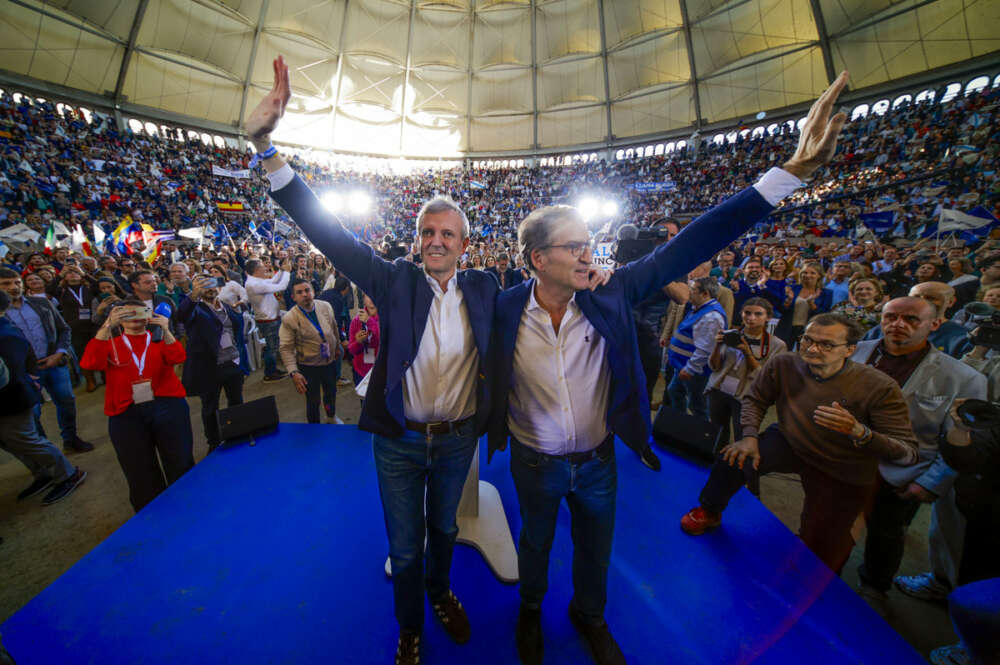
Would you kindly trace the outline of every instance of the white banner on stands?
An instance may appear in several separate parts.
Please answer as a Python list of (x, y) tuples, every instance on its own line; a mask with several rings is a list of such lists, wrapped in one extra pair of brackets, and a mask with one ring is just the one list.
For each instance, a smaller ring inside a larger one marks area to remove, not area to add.
[(248, 179), (250, 176), (250, 169), (232, 170), (223, 168), (213, 164), (212, 169), (213, 176), (217, 176), (241, 179)]

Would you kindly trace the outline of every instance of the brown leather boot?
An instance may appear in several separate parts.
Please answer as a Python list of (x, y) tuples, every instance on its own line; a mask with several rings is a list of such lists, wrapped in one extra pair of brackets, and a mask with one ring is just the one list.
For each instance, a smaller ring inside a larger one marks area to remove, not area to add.
[(97, 385), (95, 379), (95, 375), (93, 370), (82, 370), (82, 374), (86, 381), (86, 392), (93, 392), (97, 389)]

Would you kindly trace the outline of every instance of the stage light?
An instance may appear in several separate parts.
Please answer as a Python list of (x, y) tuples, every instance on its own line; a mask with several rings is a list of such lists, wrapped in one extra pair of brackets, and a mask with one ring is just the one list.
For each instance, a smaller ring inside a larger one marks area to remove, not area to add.
[(342, 198), (337, 193), (329, 192), (322, 196), (321, 202), (327, 210), (333, 213), (339, 212), (343, 206)]
[(615, 201), (607, 200), (602, 204), (601, 211), (604, 217), (614, 217), (618, 212), (618, 205)]
[(371, 199), (365, 192), (353, 192), (348, 199), (348, 207), (351, 213), (359, 215), (368, 212), (371, 206)]
[(591, 197), (587, 197), (580, 200), (576, 206), (581, 216), (585, 221), (589, 221), (598, 215), (600, 206), (597, 200)]

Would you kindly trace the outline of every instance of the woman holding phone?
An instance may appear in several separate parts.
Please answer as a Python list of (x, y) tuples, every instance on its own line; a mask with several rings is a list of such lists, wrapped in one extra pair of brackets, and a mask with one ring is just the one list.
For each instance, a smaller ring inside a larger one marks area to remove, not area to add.
[(105, 413), (109, 418), (109, 435), (129, 487), (130, 501), (137, 512), (194, 465), (192, 429), (185, 391), (172, 366), (183, 363), (186, 357), (185, 350), (170, 331), (168, 319), (153, 313), (140, 299), (128, 298), (113, 307), (108, 317), (87, 346), (80, 364), (85, 369), (105, 372), (107, 384), (105, 394)]

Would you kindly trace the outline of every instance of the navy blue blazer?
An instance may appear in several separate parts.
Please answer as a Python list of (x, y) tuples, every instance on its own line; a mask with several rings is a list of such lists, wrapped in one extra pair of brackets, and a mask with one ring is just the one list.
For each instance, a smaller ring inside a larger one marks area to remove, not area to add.
[[(359, 422), (359, 428), (388, 438), (400, 438), (405, 432), (402, 378), (416, 356), (434, 297), (433, 291), (422, 268), (402, 258), (389, 262), (377, 255), (372, 248), (357, 239), (333, 218), (303, 181), (297, 176), (286, 186), (271, 193), (272, 198), (290, 215), (313, 244), (343, 273), (371, 298), (379, 310), (380, 343)], [(479, 357), (476, 393), (477, 400), (476, 431), (480, 436), (486, 431), (491, 404), (491, 382), (488, 372), (489, 346), (495, 301), (499, 288), (495, 278), (478, 269), (457, 272), (457, 283), (462, 292)]]
[[(650, 411), (645, 378), (640, 358), (632, 309), (658, 289), (703, 263), (767, 215), (773, 207), (751, 186), (691, 222), (671, 241), (659, 246), (650, 254), (618, 269), (606, 285), (593, 291), (585, 290), (576, 292), (575, 301), (586, 318), (605, 339), (611, 379), (611, 389), (606, 421), (610, 430), (638, 453), (648, 446), (651, 430)], [(491, 374), (496, 378), (493, 390), (495, 397), (489, 428), (489, 458), (497, 450), (505, 449), (509, 435), (507, 424), (508, 396), (512, 385), (514, 353), (518, 329), (535, 281), (531, 279), (516, 287), (503, 291), (497, 298)]]
[[(185, 295), (181, 299), (175, 315), (177, 319), (183, 323), (187, 337), (186, 351), (187, 355), (182, 374), (182, 383), (189, 394), (199, 394), (214, 385), (213, 373), (204, 371), (206, 367), (215, 367), (217, 363), (217, 352), (224, 327), (209, 305), (203, 302), (195, 303)], [(233, 328), (234, 343), (239, 353), (239, 365), (245, 376), (250, 373), (249, 358), (244, 333), (244, 317), (228, 305), (223, 303)]]
[[(518, 285), (524, 281), (520, 271), (509, 268), (505, 272), (505, 284), (504, 288), (508, 289)], [(499, 284), (500, 278), (499, 270), (495, 267), (490, 267), (485, 269), (488, 272), (494, 275), (497, 279)]]

